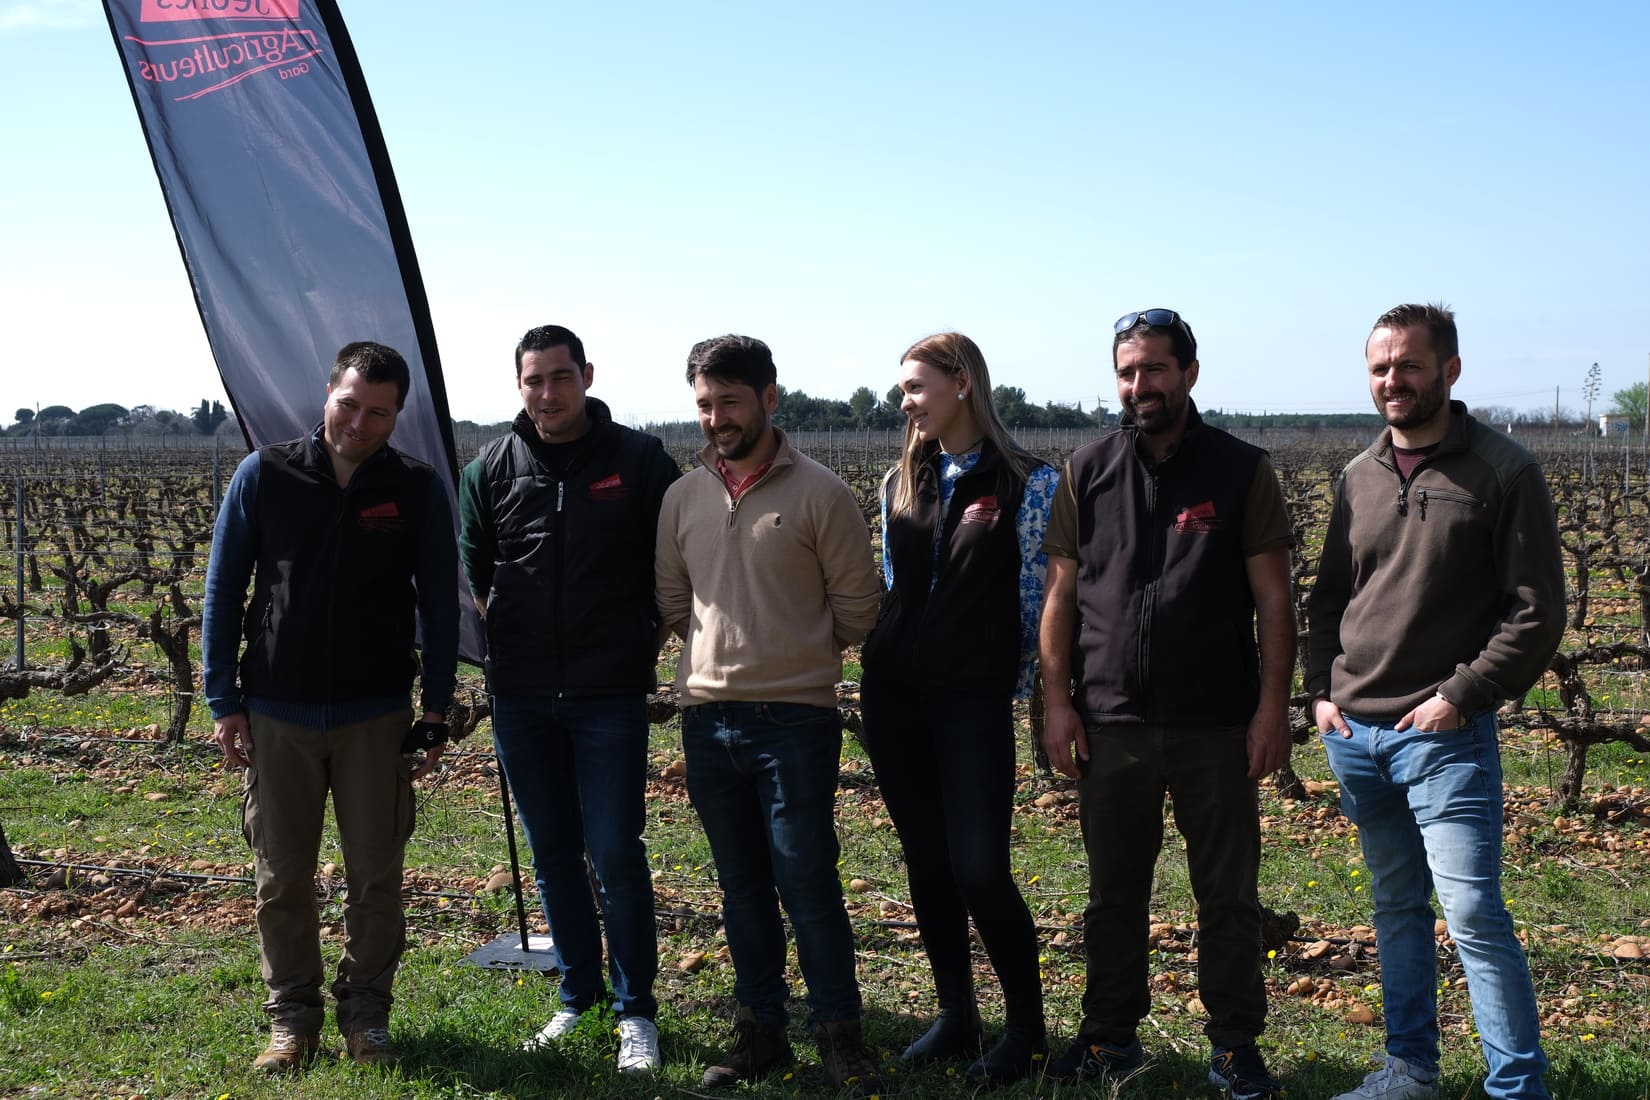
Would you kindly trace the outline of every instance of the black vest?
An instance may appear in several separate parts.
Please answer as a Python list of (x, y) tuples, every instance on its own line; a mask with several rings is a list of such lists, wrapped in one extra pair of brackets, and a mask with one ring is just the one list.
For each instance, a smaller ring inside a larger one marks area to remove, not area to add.
[(322, 444), (310, 437), (261, 448), (255, 514), (259, 537), (253, 591), (242, 627), (247, 644), (239, 665), (246, 696), (309, 703), (334, 703), (408, 695), (418, 667), (415, 656), (416, 571), (433, 475), (431, 468), (386, 446), (360, 464), (347, 489), (338, 487)]
[(1087, 724), (1234, 725), (1248, 723), (1258, 702), (1259, 661), (1242, 534), (1250, 487), (1263, 451), (1204, 424), (1194, 409), (1180, 448), (1154, 468), (1136, 450), (1137, 431), (1129, 427), (1076, 450), (1069, 461), (1078, 514), (1077, 632), (1072, 655), (1075, 705)]
[[(988, 440), (976, 465), (957, 479), (941, 526), (938, 454), (919, 467), (912, 509), (898, 516), (891, 511), (883, 542), (894, 558), (893, 588), (881, 605), (878, 622), (862, 649), (865, 693), (910, 690), (912, 684), (945, 684), (946, 690), (999, 698), (1012, 696), (1018, 678), (1020, 650), (1020, 549), (1016, 525), (1026, 485)], [(884, 485), (890, 505), (900, 482), (897, 470)]]
[(488, 647), (486, 668), (489, 690), (500, 695), (599, 697), (650, 692), (656, 683), (657, 614), (654, 596), (654, 546), (659, 504), (675, 469), (657, 438), (613, 423), (604, 403), (586, 399), (593, 426), (584, 438), (571, 445), (560, 478), (535, 453), (532, 423), (521, 413), (509, 434), (489, 443), (479, 454), (498, 548), (486, 620)]

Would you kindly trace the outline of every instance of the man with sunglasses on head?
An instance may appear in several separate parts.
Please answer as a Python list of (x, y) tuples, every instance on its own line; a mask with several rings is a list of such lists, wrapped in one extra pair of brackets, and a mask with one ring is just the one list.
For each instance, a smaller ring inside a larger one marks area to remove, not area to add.
[(1154, 867), (1162, 845), (1163, 796), (1171, 797), (1198, 906), (1199, 994), (1209, 1013), (1210, 1082), (1240, 1100), (1278, 1095), (1255, 1041), (1266, 1021), (1257, 879), (1260, 855), (1257, 781), (1287, 763), (1291, 747), (1286, 711), (1296, 650), (1289, 557), (1293, 540), (1278, 480), (1263, 451), (1203, 423), (1189, 394), (1200, 372), (1193, 330), (1174, 310), (1154, 309), (1126, 314), (1114, 325), (1113, 362), (1123, 417), (1122, 430), (1073, 451), (1062, 476), (1044, 542), (1049, 564), (1039, 646), (1047, 706), (1042, 744), (1054, 769), (1079, 780), (1080, 818), (1091, 873), (1084, 928), (1087, 975), (1080, 1032), (1070, 1050), (1050, 1065), (1050, 1076), (1070, 1078), (1124, 1077), (1145, 1062), (1136, 1030), (1150, 1008), (1147, 929)]
[(1474, 1017), (1489, 1070), (1483, 1092), (1496, 1100), (1546, 1100), (1546, 1059), (1540, 1046), (1538, 1013), (1530, 973), (1499, 887), (1504, 808), (1495, 706), (1528, 690), (1544, 672), (1564, 633), (1565, 578), (1552, 501), (1538, 464), (1521, 446), (1475, 420), (1449, 393), (1462, 368), (1453, 314), (1443, 305), (1407, 304), (1382, 314), (1365, 343), (1369, 385), (1387, 430), (1342, 471), (1315, 582), (1310, 593), (1307, 692), (1341, 791), (1342, 810), (1356, 823), (1371, 882), (1387, 1031), (1384, 1064), (1336, 1100), (1419, 1100), (1439, 1093), (1438, 965), (1432, 892), (1436, 892), (1466, 976)]

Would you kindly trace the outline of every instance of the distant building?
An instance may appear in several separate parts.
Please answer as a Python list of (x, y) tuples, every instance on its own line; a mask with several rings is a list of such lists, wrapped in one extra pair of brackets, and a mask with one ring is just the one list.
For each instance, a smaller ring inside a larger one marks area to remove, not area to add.
[(1609, 436), (1613, 434), (1625, 434), (1631, 429), (1630, 419), (1626, 414), (1614, 413), (1599, 414), (1598, 421), (1599, 434), (1603, 436)]

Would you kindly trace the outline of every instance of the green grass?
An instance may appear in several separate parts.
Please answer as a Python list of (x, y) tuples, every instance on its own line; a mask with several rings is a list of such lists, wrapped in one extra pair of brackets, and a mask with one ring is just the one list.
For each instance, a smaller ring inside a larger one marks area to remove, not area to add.
[[(660, 913), (660, 1021), (667, 1067), (654, 1082), (623, 1081), (613, 1070), (611, 1022), (594, 1018), (554, 1052), (528, 1055), (516, 1049), (555, 1010), (554, 978), (477, 970), (462, 961), (471, 948), (515, 929), (511, 894), (482, 892), (492, 868), (508, 861), (484, 729), (455, 756), (445, 779), (420, 787), (419, 826), (408, 851), (410, 946), (398, 982), (393, 1031), (406, 1060), (387, 1075), (338, 1060), (339, 1039), (303, 1080), (270, 1082), (249, 1071), (266, 1027), (247, 884), (153, 876), (166, 870), (244, 877), (249, 856), (239, 830), (239, 779), (222, 771), (204, 705), (195, 706), (186, 746), (118, 745), (81, 738), (143, 736), (169, 722), (171, 700), (160, 653), (116, 626), (129, 671), (84, 697), (45, 693), (0, 703), (0, 820), (19, 855), (66, 863), (143, 865), (150, 878), (71, 871), (66, 888), (0, 891), (0, 1097), (636, 1097), (700, 1095), (699, 1073), (724, 1045), (733, 989), (711, 857), (680, 780), (661, 777), (681, 753), (673, 727), (654, 733), (648, 835)], [(1553, 1095), (1578, 1100), (1650, 1098), (1650, 965), (1616, 959), (1612, 947), (1624, 936), (1650, 937), (1650, 816), (1600, 821), (1608, 798), (1645, 806), (1650, 760), (1620, 743), (1592, 749), (1580, 811), (1565, 818), (1545, 805), (1564, 763), (1560, 747), (1536, 734), (1509, 731), (1502, 751), (1509, 791), (1504, 883), (1510, 909), (1526, 943), (1544, 1019)], [(1271, 1008), (1264, 1050), (1292, 1098), (1328, 1097), (1358, 1081), (1381, 1046), (1380, 1026), (1349, 1022), (1352, 1006), (1381, 1010), (1379, 972), (1366, 951), (1342, 969), (1302, 957), (1306, 939), (1366, 939), (1371, 904), (1354, 831), (1339, 817), (1332, 791), (1292, 804), (1264, 792), (1263, 903), (1302, 919), (1301, 940), (1266, 962)], [(900, 851), (863, 754), (850, 737), (845, 746), (838, 820), (844, 884), (864, 883), (850, 894), (870, 1041), (891, 1057), (925, 1026), (935, 1007), (927, 968), (912, 930)], [(1057, 1043), (1075, 1031), (1084, 970), (1077, 927), (1086, 894), (1086, 871), (1073, 805), (1037, 806), (1038, 797), (1071, 785), (1033, 774), (1022, 752), (1013, 868), (1041, 930), (1048, 1015)], [(1152, 1013), (1141, 1031), (1153, 1061), (1120, 1091), (1128, 1097), (1209, 1096), (1190, 935), (1178, 931), (1160, 940), (1151, 957)], [(1480, 1060), (1458, 961), (1446, 950), (1441, 975), (1445, 1097), (1479, 1097)], [(1595, 562), (1590, 623), (1565, 645), (1638, 638), (1636, 592)], [(1624, 723), (1650, 712), (1645, 676), (1632, 661), (1587, 669), (1587, 684), (1601, 716)], [(1179, 837), (1168, 824), (1152, 906), (1153, 920), (1184, 930), (1196, 920)], [(793, 1020), (798, 1067), (735, 1095), (802, 1097), (825, 1093), (811, 1044)], [(942, 1068), (888, 1076), (891, 1096), (960, 1096), (972, 1091)], [(30, 623), (25, 655), (34, 666), (62, 665), (70, 650), (58, 626)], [(1003, 1091), (1006, 1096), (1107, 1097), (1119, 1091), (1032, 1081)], [(1311, 473), (1290, 489), (1292, 504), (1318, 515), (1327, 504), (1329, 480)], [(321, 908), (328, 962), (340, 952), (341, 901), (330, 883)], [(1314, 784), (1330, 779), (1321, 745), (1312, 739), (1296, 751), (1296, 770)], [(1621, 513), (1622, 557), (1637, 562), (1643, 524), (1630, 509)], [(984, 955), (975, 954), (988, 1028), (1002, 1016)], [(1548, 465), (1562, 515), (1577, 490), (1574, 471)], [(1527, 699), (1532, 707), (1559, 708), (1550, 676)], [(119, 609), (148, 614), (133, 584), (114, 598)], [(48, 613), (61, 592), (25, 593), (25, 602)], [(0, 662), (10, 662), (15, 633), (0, 622)], [(204, 550), (185, 589), (197, 607)], [(1302, 552), (1313, 555), (1324, 525), (1312, 520)], [(327, 834), (321, 861), (340, 861), (335, 837)], [(1325, 997), (1287, 992), (1307, 977)], [(677, 962), (701, 954), (709, 961), (691, 972)]]
[[(248, 885), (193, 881), (146, 892), (135, 915), (113, 917), (112, 904), (138, 894), (144, 880), (76, 873), (65, 890), (0, 890), (0, 1096), (635, 1097), (696, 1095), (703, 1066), (723, 1049), (731, 1006), (732, 971), (718, 923), (714, 866), (679, 779), (660, 778), (681, 752), (674, 727), (660, 727), (652, 740), (648, 838), (660, 911), (660, 1019), (667, 1067), (654, 1082), (621, 1080), (613, 1068), (611, 1022), (595, 1019), (556, 1052), (529, 1055), (516, 1049), (554, 1010), (554, 978), (473, 969), (462, 962), (467, 951), (515, 927), (510, 894), (480, 892), (491, 869), (507, 860), (484, 730), (454, 755), (451, 775), (420, 793), (420, 826), (409, 851), (411, 944), (398, 980), (393, 1032), (406, 1060), (390, 1074), (338, 1060), (339, 1043), (300, 1081), (266, 1082), (248, 1068), (264, 1030)], [(1645, 1034), (1650, 971), (1610, 957), (1615, 937), (1649, 934), (1650, 890), (1635, 871), (1645, 856), (1645, 824), (1554, 823), (1554, 814), (1515, 793), (1544, 787), (1559, 761), (1546, 743), (1514, 734), (1507, 747), (1510, 830), (1505, 879), (1511, 909), (1526, 935), (1547, 1029), (1555, 1096), (1613, 1100), (1650, 1096), (1650, 1041)], [(200, 744), (174, 748), (30, 739), (9, 714), (0, 717), (11, 743), (0, 744), (0, 816), (19, 855), (183, 870), (200, 860), (221, 874), (246, 874), (237, 783)], [(923, 1028), (934, 1009), (931, 980), (912, 931), (899, 849), (861, 750), (846, 739), (839, 810), (843, 883), (864, 879), (864, 893), (850, 893), (870, 1042), (890, 1059)], [(1325, 1097), (1357, 1081), (1381, 1045), (1380, 1027), (1348, 1023), (1351, 1005), (1381, 1006), (1377, 969), (1367, 958), (1344, 972), (1305, 962), (1288, 949), (1266, 964), (1273, 1008), (1264, 1048), (1292, 1097)], [(1033, 774), (1023, 754), (1013, 867), (1041, 928), (1049, 1020), (1058, 1043), (1076, 1030), (1083, 969), (1077, 925), (1086, 893), (1084, 863), (1072, 804), (1038, 807), (1037, 797), (1070, 784)], [(1343, 937), (1370, 918), (1356, 838), (1327, 795), (1287, 804), (1267, 793), (1263, 901), (1301, 916), (1304, 937)], [(1189, 939), (1169, 938), (1152, 955), (1153, 1011), (1141, 1034), (1154, 1060), (1122, 1093), (1141, 1097), (1214, 1095), (1203, 1082), (1205, 1053)], [(1453, 953), (1444, 970), (1445, 1096), (1476, 1096), (1479, 1056)], [(1169, 826), (1153, 904), (1154, 919), (1185, 927), (1195, 919), (1180, 839)], [(810, 1040), (793, 1020), (798, 1067), (745, 1091), (751, 1096), (798, 1097), (825, 1093)], [(1613, 745), (1595, 751), (1588, 793), (1650, 782), (1645, 759)], [(889, 1075), (890, 1096), (967, 1095), (967, 1086), (941, 1068)], [(1005, 1096), (1104, 1096), (1093, 1088), (1028, 1082), (1003, 1091)], [(1328, 980), (1340, 1001), (1330, 1006), (1284, 992), (1301, 975)], [(1329, 779), (1320, 744), (1298, 748), (1295, 766), (1310, 781)], [(334, 893), (322, 905), (327, 958), (336, 960), (341, 903)], [(1001, 1016), (984, 955), (978, 957), (988, 1027)], [(696, 973), (677, 968), (678, 960), (701, 953), (709, 960)], [(330, 832), (321, 859), (340, 858)]]

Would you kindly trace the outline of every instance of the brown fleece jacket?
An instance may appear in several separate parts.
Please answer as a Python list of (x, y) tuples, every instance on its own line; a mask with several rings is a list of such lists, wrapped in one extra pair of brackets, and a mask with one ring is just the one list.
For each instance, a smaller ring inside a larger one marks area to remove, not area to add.
[(1514, 441), (1472, 419), (1463, 403), (1453, 401), (1450, 432), (1404, 482), (1392, 458), (1390, 429), (1343, 469), (1308, 609), (1310, 627), (1306, 691), (1314, 697), (1327, 697), (1350, 716), (1372, 723), (1398, 719), (1438, 691), (1466, 715), (1522, 694), (1541, 677), (1564, 630), (1565, 580), (1552, 500), (1536, 460)]

